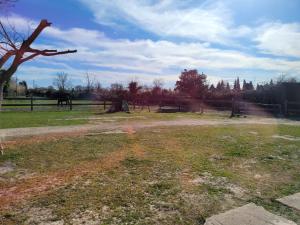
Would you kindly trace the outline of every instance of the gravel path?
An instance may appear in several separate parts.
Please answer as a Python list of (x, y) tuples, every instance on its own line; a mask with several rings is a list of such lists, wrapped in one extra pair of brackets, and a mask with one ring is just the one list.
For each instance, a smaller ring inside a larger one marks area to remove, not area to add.
[(221, 126), (226, 125), (249, 124), (262, 124), (269, 125), (284, 124), (289, 125), (300, 126), (300, 121), (294, 121), (283, 119), (261, 118), (250, 119), (244, 118), (239, 119), (228, 119), (222, 120), (218, 119), (216, 120), (190, 119), (168, 120), (155, 121), (151, 122), (140, 121), (136, 122), (106, 123), (98, 123), (94, 125), (86, 124), (87, 125), (65, 126), (56, 126), (40, 127), (20, 128), (0, 129), (0, 141), (2, 138), (3, 141), (19, 137), (30, 136), (34, 136), (50, 134), (65, 133), (72, 133), (77, 132), (81, 133), (90, 132), (97, 132), (115, 130), (125, 130), (130, 129), (136, 130), (146, 128), (164, 126)]

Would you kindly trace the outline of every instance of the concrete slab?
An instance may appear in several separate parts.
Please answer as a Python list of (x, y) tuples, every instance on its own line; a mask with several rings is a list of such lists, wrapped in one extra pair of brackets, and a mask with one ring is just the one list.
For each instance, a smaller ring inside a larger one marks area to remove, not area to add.
[(205, 225), (295, 225), (297, 224), (284, 218), (273, 214), (267, 211), (262, 207), (256, 205), (252, 203), (251, 203), (244, 206), (234, 209), (218, 215), (213, 216), (207, 219)]
[(276, 200), (278, 201), (285, 205), (293, 208), (300, 211), (300, 193), (298, 193), (288, 196), (278, 199)]

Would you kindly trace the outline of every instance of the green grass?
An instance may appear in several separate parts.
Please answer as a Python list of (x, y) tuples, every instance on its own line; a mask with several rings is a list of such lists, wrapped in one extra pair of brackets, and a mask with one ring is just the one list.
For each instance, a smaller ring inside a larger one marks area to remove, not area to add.
[(55, 126), (63, 126), (85, 124), (89, 122), (93, 123), (96, 121), (101, 122), (105, 122), (106, 119), (110, 119), (117, 122), (140, 121), (170, 120), (183, 119), (187, 118), (194, 119), (219, 119), (228, 118), (228, 113), (207, 113), (202, 115), (195, 113), (171, 113), (169, 114), (144, 111), (135, 111), (129, 114), (121, 112), (120, 113), (106, 114), (103, 110), (98, 108), (94, 108), (94, 109), (76, 110), (71, 111), (67, 110), (57, 111), (42, 111), (24, 112), (6, 111), (0, 112), (0, 129), (9, 128), (32, 127)]
[(7, 152), (6, 154), (0, 157), (0, 163), (7, 161), (13, 162), (19, 167), (34, 172), (42, 173), (54, 171), (61, 169), (66, 169), (72, 167), (80, 162), (86, 162), (94, 160), (103, 154), (111, 152), (114, 150), (119, 149), (129, 141), (123, 136), (104, 136), (100, 137), (90, 137), (68, 138), (56, 141), (51, 141), (27, 145), (29, 144), (24, 144)]
[[(88, 122), (88, 117), (94, 114), (92, 111), (62, 111), (56, 112), (47, 111), (45, 112), (0, 112), (0, 129), (9, 128), (30, 127), (53, 126), (62, 126), (73, 125), (84, 124)], [(79, 117), (83, 119), (76, 119), (72, 120), (72, 118), (77, 118)]]
[[(62, 220), (67, 224), (72, 224), (74, 220), (98, 218), (104, 224), (203, 224), (205, 218), (217, 213), (252, 202), (262, 206), (276, 214), (280, 215), (300, 223), (300, 213), (275, 202), (274, 199), (300, 191), (299, 161), (300, 157), (300, 142), (272, 138), (272, 135), (291, 135), (300, 138), (300, 128), (296, 126), (270, 125), (228, 125), (210, 127), (209, 126), (181, 128), (177, 127), (167, 128), (144, 129), (134, 134), (115, 134), (107, 135), (101, 134), (93, 136), (72, 138), (72, 137), (32, 144), (15, 145), (6, 150), (4, 155), (0, 157), (0, 165), (8, 161), (16, 165), (15, 171), (2, 176), (1, 187), (24, 185), (16, 176), (22, 171), (40, 176), (69, 171), (81, 165), (93, 165), (88, 167), (90, 171), (68, 182), (64, 185), (41, 195), (34, 196), (23, 203), (15, 206), (9, 210), (0, 211), (0, 219), (5, 224), (22, 224), (32, 216), (29, 210), (38, 208), (51, 210), (52, 219), (47, 218), (43, 221)], [(120, 162), (116, 160), (117, 155), (112, 156), (112, 164), (103, 168), (101, 166), (108, 163), (110, 154), (124, 152), (124, 156), (119, 158)], [(201, 177), (202, 183), (193, 182)], [(235, 190), (243, 190), (237, 194)], [(173, 115), (168, 119), (174, 119)]]

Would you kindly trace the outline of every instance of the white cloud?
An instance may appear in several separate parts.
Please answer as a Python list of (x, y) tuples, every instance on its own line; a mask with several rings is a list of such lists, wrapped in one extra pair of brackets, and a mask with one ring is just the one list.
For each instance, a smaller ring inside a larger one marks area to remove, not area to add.
[[(174, 68), (184, 69), (184, 68), (223, 69), (257, 69), (269, 71), (279, 71), (283, 72), (296, 71), (300, 69), (300, 65), (299, 61), (290, 61), (283, 59), (262, 57), (258, 57), (238, 51), (213, 48), (205, 44), (197, 43), (175, 43), (167, 41), (138, 40), (132, 41), (122, 39), (116, 40), (109, 39), (99, 32), (95, 31), (90, 31), (82, 29), (71, 29), (73, 30), (60, 31), (56, 39), (66, 41), (75, 45), (74, 47), (79, 49), (78, 53), (67, 57), (61, 56), (58, 60), (69, 61), (79, 61), (86, 64), (102, 66), (119, 69), (127, 69), (138, 70), (155, 74), (159, 73), (163, 74), (163, 71)], [(89, 44), (84, 47), (80, 46), (88, 40)]]
[[(96, 30), (91, 30), (80, 28), (67, 29), (63, 30), (54, 26), (44, 30), (42, 40), (46, 39), (48, 43), (39, 42), (34, 45), (38, 48), (65, 49), (67, 48), (79, 50), (76, 54), (63, 55), (49, 58), (45, 57), (38, 58), (32, 62), (24, 63), (18, 73), (25, 75), (30, 79), (37, 74), (46, 74), (47, 80), (51, 74), (54, 75), (62, 70), (70, 74), (76, 79), (82, 79), (86, 71), (94, 73), (100, 81), (107, 83), (119, 81), (125, 82), (134, 77), (138, 77), (143, 82), (150, 82), (155, 78), (162, 78), (168, 82), (175, 82), (181, 70), (184, 69), (196, 68), (204, 72), (211, 70), (216, 74), (223, 75), (223, 71), (230, 71), (237, 70), (242, 71), (259, 70), (261, 75), (264, 72), (278, 74), (283, 72), (288, 74), (299, 75), (300, 67), (300, 61), (291, 60), (279, 58), (261, 57), (235, 50), (226, 50), (211, 47), (208, 43), (186, 42), (176, 43), (162, 40), (158, 41), (146, 40), (110, 39), (103, 33)], [(215, 76), (209, 79), (214, 81), (219, 78)], [(40, 75), (42, 80), (44, 75)]]
[(183, 1), (167, 0), (157, 1), (143, 0), (139, 1), (129, 0), (126, 1), (120, 0), (113, 1), (109, 0), (79, 0), (84, 4), (90, 8), (93, 12), (95, 17), (95, 21), (101, 24), (112, 26), (121, 26), (124, 21), (131, 23), (138, 26), (142, 29), (152, 32), (161, 36), (170, 36), (188, 38), (215, 43), (229, 44), (232, 37), (237, 37), (246, 35), (250, 30), (245, 26), (237, 27), (233, 27), (233, 21), (230, 10), (220, 1), (205, 1), (202, 4), (196, 3), (189, 5), (190, 1)]
[(254, 41), (259, 42), (257, 46), (262, 52), (280, 56), (285, 56), (300, 57), (300, 23), (295, 23), (285, 24), (277, 22), (278, 23), (268, 23), (264, 25), (257, 29), (257, 36)]

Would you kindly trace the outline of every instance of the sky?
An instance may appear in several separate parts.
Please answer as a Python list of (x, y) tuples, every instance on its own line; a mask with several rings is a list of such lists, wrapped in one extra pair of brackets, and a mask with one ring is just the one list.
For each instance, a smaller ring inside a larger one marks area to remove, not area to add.
[(35, 28), (41, 19), (46, 19), (52, 23), (51, 27), (45, 29), (33, 46), (40, 49), (51, 48), (60, 50), (77, 49), (78, 53), (52, 57), (40, 57), (25, 63), (20, 67), (16, 74), (20, 80), (26, 80), (29, 85), (46, 86), (52, 85), (56, 74), (62, 72), (68, 73), (73, 85), (84, 85), (87, 72), (104, 86), (108, 86), (116, 82), (125, 84), (134, 79), (144, 84), (150, 85), (154, 79), (162, 79), (167, 87), (173, 87), (183, 69), (196, 69), (201, 73), (207, 74), (209, 83), (216, 83), (220, 78), (231, 83), (237, 76), (241, 79), (251, 80), (255, 83), (262, 83), (283, 75), (296, 77), (300, 78), (300, 0), (179, 0), (18, 0), (15, 6), (6, 12), (1, 12), (0, 19), (16, 27), (18, 31), (26, 33)]

